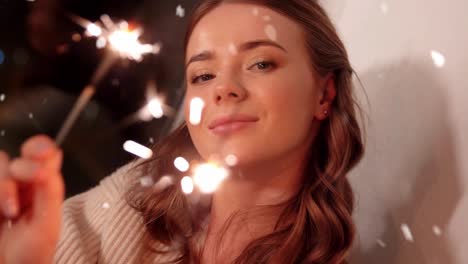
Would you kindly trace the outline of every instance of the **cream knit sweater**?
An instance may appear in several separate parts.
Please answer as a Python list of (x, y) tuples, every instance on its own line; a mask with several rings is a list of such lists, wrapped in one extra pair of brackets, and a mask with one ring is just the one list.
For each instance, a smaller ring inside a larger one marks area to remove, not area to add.
[(146, 249), (141, 240), (149, 236), (145, 231), (142, 216), (127, 204), (124, 197), (125, 192), (132, 182), (139, 179), (139, 175), (130, 169), (134, 167), (135, 162), (126, 165), (101, 181), (99, 185), (86, 192), (70, 198), (66, 200), (63, 206), (63, 220), (60, 239), (56, 250), (55, 263), (66, 264), (104, 263), (115, 264), (146, 263), (166, 263), (169, 256), (163, 257), (157, 255)]

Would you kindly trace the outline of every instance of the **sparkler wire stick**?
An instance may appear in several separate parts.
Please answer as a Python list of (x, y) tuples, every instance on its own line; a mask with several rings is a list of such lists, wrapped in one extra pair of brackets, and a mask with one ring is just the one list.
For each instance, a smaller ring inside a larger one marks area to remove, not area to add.
[(125, 20), (117, 26), (108, 15), (101, 16), (101, 20), (105, 27), (104, 27), (72, 14), (69, 14), (70, 18), (76, 23), (87, 29), (87, 33), (96, 37), (104, 37), (107, 43), (109, 43), (108, 51), (103, 60), (99, 65), (89, 84), (85, 88), (82, 92), (58, 133), (55, 140), (58, 145), (62, 144), (66, 136), (87, 104), (91, 99), (95, 92), (98, 84), (108, 72), (111, 67), (118, 58), (131, 59), (131, 60), (140, 61), (144, 54), (152, 53), (154, 54), (159, 53), (161, 47), (159, 45), (142, 44), (137, 40), (142, 32), (139, 28), (132, 30), (128, 30), (128, 24)]
[(57, 145), (61, 145), (71, 129), (75, 123), (80, 114), (84, 109), (89, 102), (96, 91), (96, 87), (112, 66), (118, 57), (111, 52), (108, 52), (105, 56), (104, 60), (100, 63), (89, 85), (84, 88), (75, 104), (65, 120), (57, 135), (55, 139)]

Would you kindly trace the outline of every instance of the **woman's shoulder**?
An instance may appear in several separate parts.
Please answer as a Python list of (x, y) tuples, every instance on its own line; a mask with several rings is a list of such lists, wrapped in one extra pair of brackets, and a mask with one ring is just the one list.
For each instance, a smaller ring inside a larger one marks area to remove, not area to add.
[(127, 191), (141, 176), (138, 166), (142, 161), (134, 161), (118, 169), (113, 173), (102, 180), (99, 185), (85, 192), (67, 199), (63, 204), (62, 225), (62, 230), (55, 257), (55, 263), (88, 263), (92, 262), (109, 263), (129, 263), (136, 257), (140, 241), (145, 232), (142, 218), (138, 212), (128, 204), (125, 196)]

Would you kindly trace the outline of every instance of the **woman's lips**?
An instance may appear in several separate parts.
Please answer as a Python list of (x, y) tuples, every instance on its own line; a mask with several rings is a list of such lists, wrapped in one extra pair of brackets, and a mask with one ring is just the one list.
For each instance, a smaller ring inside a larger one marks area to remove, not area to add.
[(234, 132), (244, 128), (259, 120), (258, 118), (252, 116), (244, 115), (237, 114), (237, 115), (222, 116), (215, 119), (208, 127), (213, 133), (218, 134), (225, 134)]

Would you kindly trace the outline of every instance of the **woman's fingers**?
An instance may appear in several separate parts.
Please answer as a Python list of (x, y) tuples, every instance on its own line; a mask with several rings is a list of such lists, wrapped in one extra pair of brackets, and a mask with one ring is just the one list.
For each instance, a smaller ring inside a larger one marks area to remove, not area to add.
[(62, 151), (58, 148), (53, 140), (46, 136), (42, 135), (38, 135), (29, 139), (23, 144), (21, 149), (22, 157), (29, 162), (23, 162), (17, 165), (23, 170), (17, 171), (17, 175), (22, 173), (23, 179), (36, 179), (32, 202), (33, 214), (33, 218), (45, 225), (55, 224), (59, 226), (60, 222), (54, 223), (50, 221), (60, 221), (61, 207), (64, 197), (64, 186), (61, 172), (62, 160), (63, 156)]
[(7, 177), (8, 171), (9, 158), (8, 154), (2, 151), (0, 151), (0, 179), (5, 178)]
[(48, 137), (44, 135), (38, 135), (30, 138), (22, 145), (21, 149), (21, 153), (22, 157), (35, 160), (40, 161), (46, 160), (54, 156), (59, 149), (53, 140)]
[[(9, 162), (8, 157), (0, 153), (0, 201), (4, 201), (4, 204), (0, 204), (6, 217), (15, 217), (21, 213), (22, 208), (28, 208), (32, 210), (32, 218), (37, 224), (46, 226), (52, 224), (61, 224), (55, 220), (60, 220), (60, 213), (61, 207), (64, 197), (64, 186), (61, 174), (62, 156), (62, 152), (51, 139), (46, 136), (39, 135), (29, 139), (21, 146), (21, 157)], [(51, 223), (50, 219), (54, 220), (56, 223)]]
[(4, 179), (0, 179), (0, 193), (1, 209), (3, 218), (12, 219), (17, 217), (19, 213), (19, 203), (18, 199), (17, 188), (13, 180), (2, 178)]
[[(62, 151), (57, 151), (54, 155), (47, 160), (47, 164), (45, 166), (48, 168), (46, 177), (37, 184), (34, 194), (34, 200), (33, 204), (34, 212), (33, 211), (34, 216), (47, 222), (52, 219), (56, 219), (60, 220), (61, 209), (61, 205), (64, 199), (64, 184), (60, 170), (50, 168), (56, 168), (61, 166), (62, 160)], [(60, 222), (54, 224), (60, 225)]]
[(0, 219), (7, 218), (9, 219), (17, 217), (19, 213), (19, 203), (17, 193), (17, 187), (12, 179), (8, 178), (9, 156), (4, 152), (0, 150), (0, 206), (2, 217)]
[(36, 161), (22, 158), (18, 158), (11, 161), (9, 169), (9, 176), (15, 180), (26, 183), (31, 183), (35, 181), (38, 181), (40, 176), (44, 169), (41, 163)]

